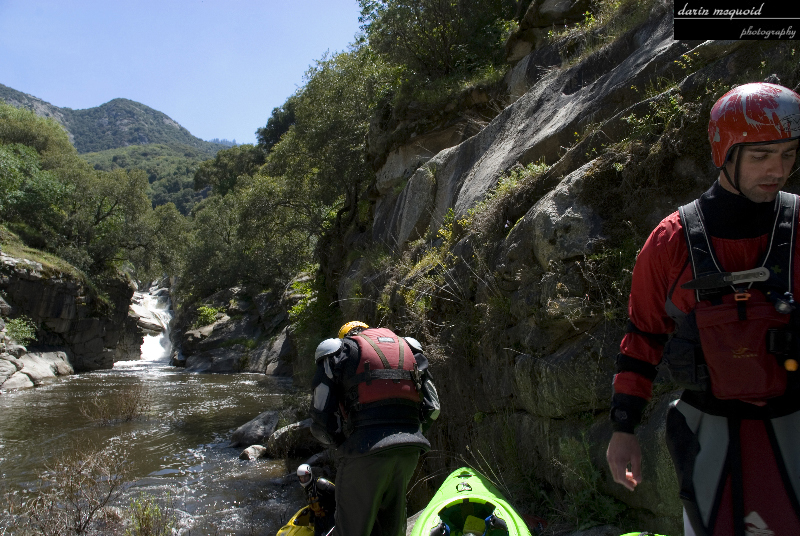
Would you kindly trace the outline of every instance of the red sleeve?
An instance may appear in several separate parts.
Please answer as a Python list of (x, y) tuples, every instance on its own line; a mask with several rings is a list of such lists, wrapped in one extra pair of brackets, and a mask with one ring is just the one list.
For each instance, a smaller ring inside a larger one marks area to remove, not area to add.
[[(674, 329), (674, 321), (666, 314), (665, 305), (670, 288), (679, 276), (685, 266), (688, 252), (685, 243), (684, 235), (677, 211), (663, 220), (653, 231), (645, 243), (637, 258), (632, 277), (632, 282), (628, 310), (630, 320), (639, 331), (654, 335), (664, 335), (672, 333)], [(664, 345), (656, 338), (638, 333), (626, 333), (620, 345), (620, 352), (626, 356), (641, 360), (653, 366), (660, 364)], [(637, 373), (623, 370), (614, 376), (614, 393), (632, 395), (649, 400), (652, 396), (652, 381)]]

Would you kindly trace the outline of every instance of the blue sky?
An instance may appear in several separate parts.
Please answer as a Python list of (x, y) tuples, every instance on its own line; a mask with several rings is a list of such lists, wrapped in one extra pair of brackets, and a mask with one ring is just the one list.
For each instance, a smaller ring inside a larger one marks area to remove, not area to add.
[(234, 139), (239, 143), (255, 143), (255, 129), (265, 125), (272, 111), (301, 86), (306, 69), (327, 52), (345, 51), (358, 31), (358, 0), (0, 0), (0, 83), (42, 99), (54, 105), (76, 109), (91, 108), (120, 97), (138, 101), (170, 116), (197, 137)]

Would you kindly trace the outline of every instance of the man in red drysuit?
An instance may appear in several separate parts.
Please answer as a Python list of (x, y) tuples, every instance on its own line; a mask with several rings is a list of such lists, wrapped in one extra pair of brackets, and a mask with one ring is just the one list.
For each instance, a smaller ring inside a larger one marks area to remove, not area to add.
[(634, 430), (651, 395), (657, 365), (663, 361), (673, 380), (686, 389), (667, 413), (667, 442), (678, 475), (686, 535), (800, 535), (800, 383), (797, 370), (800, 359), (800, 314), (792, 297), (800, 292), (800, 250), (797, 246), (798, 197), (781, 191), (793, 170), (800, 136), (800, 95), (774, 83), (744, 84), (726, 93), (712, 108), (708, 131), (714, 163), (720, 171), (718, 180), (700, 198), (665, 218), (652, 232), (636, 260), (629, 304), (630, 321), (618, 355), (611, 414), (614, 430), (606, 455), (614, 480), (632, 491), (641, 480), (641, 451)]

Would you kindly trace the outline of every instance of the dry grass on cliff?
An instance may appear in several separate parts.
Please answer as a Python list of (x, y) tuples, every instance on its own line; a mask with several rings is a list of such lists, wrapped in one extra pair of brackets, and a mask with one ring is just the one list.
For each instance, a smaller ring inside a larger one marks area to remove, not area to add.
[(88, 279), (84, 273), (56, 255), (51, 254), (28, 246), (14, 233), (7, 229), (4, 225), (0, 225), (0, 250), (7, 255), (15, 258), (24, 259), (40, 263), (42, 266), (43, 275), (47, 277), (55, 277), (65, 274), (69, 275), (71, 278), (88, 284)]
[(517, 220), (515, 214), (519, 212), (517, 207), (523, 199), (530, 199), (530, 192), (536, 189), (541, 179), (550, 168), (542, 159), (525, 165), (516, 164), (498, 178), (497, 184), (486, 194), (485, 198), (474, 206), (463, 219), (459, 220), (457, 224), (478, 238), (477, 243), (485, 244), (505, 236), (511, 231)]
[(584, 13), (584, 20), (577, 24), (559, 29), (555, 27), (547, 33), (549, 42), (557, 44), (562, 61), (562, 67), (567, 67), (578, 63), (597, 50), (611, 43), (618, 37), (643, 23), (650, 15), (651, 10), (658, 4), (660, 0), (594, 0), (591, 8)]

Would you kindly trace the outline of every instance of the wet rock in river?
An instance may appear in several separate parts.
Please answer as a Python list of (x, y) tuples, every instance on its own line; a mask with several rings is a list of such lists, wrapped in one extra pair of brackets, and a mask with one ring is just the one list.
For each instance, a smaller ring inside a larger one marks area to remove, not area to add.
[(240, 455), (239, 458), (243, 460), (249, 460), (251, 461), (261, 457), (265, 454), (267, 450), (265, 446), (259, 445), (251, 445), (244, 450)]
[(74, 371), (65, 352), (57, 352), (38, 352), (26, 353), (18, 358), (6, 353), (0, 355), (0, 387), (4, 390), (27, 388), (37, 385), (59, 376), (72, 375)]
[(275, 430), (277, 426), (279, 415), (278, 411), (269, 410), (262, 413), (257, 417), (241, 426), (234, 431), (231, 437), (230, 447), (248, 447), (252, 445), (257, 445), (265, 443)]

